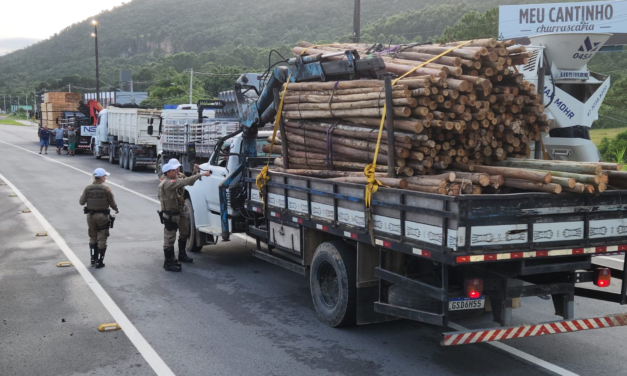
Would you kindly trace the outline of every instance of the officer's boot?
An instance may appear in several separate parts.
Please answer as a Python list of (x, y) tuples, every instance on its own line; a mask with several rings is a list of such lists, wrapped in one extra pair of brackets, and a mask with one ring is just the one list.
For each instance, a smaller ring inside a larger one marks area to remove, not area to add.
[(96, 268), (101, 268), (105, 266), (105, 265), (103, 262), (107, 248), (105, 247), (101, 249), (99, 248), (99, 256)]
[(187, 240), (183, 240), (179, 239), (178, 242), (179, 253), (178, 254), (178, 261), (180, 262), (189, 263), (193, 263), (193, 258), (188, 257), (185, 249)]
[(90, 248), (91, 262), (91, 266), (95, 266), (97, 258), (96, 252), (95, 247), (96, 249), (97, 244), (94, 244), (90, 243)]
[(163, 267), (167, 271), (177, 272), (181, 272), (182, 268), (181, 266), (176, 259), (174, 255), (174, 249), (175, 248), (171, 247), (169, 248), (165, 248), (164, 251), (164, 255), (165, 259)]

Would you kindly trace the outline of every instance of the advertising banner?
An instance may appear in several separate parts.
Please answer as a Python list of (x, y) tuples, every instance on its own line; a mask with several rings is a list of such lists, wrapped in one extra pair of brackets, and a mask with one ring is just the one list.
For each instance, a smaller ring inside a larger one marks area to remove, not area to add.
[[(596, 1), (569, 3), (532, 4), (503, 6), (499, 7), (499, 39), (518, 39), (540, 34), (553, 33), (600, 33), (627, 34), (627, 1)], [(616, 41), (610, 40), (609, 45)]]

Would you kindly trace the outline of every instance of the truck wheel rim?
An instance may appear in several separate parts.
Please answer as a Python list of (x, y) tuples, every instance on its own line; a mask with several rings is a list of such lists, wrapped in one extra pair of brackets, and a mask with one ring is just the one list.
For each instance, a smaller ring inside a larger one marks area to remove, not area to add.
[(324, 304), (327, 308), (332, 308), (336, 307), (339, 300), (339, 280), (336, 272), (333, 266), (325, 260), (320, 266), (317, 277), (319, 281), (322, 300)]

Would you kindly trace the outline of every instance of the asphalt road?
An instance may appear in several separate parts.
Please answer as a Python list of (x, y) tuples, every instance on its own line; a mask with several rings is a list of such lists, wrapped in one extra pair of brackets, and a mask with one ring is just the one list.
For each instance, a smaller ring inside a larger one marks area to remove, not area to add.
[[(504, 349), (485, 344), (444, 348), (439, 345), (441, 333), (453, 330), (404, 320), (382, 324), (344, 329), (332, 329), (317, 321), (310, 297), (308, 279), (251, 257), (252, 244), (239, 238), (203, 249), (192, 265), (184, 265), (182, 274), (163, 272), (162, 229), (156, 214), (156, 178), (153, 172), (130, 172), (87, 155), (72, 157), (55, 155), (39, 156), (36, 127), (0, 125), (0, 173), (26, 197), (84, 264), (88, 264), (87, 228), (78, 199), (89, 178), (86, 173), (98, 167), (107, 168), (120, 212), (111, 235), (104, 269), (86, 268), (160, 358), (177, 375), (531, 375), (552, 374), (611, 375), (625, 374), (624, 368), (626, 327), (507, 341)], [(100, 333), (95, 328), (114, 319), (75, 268), (57, 268), (55, 264), (68, 258), (50, 237), (37, 238), (33, 235), (44, 227), (31, 213), (19, 213), (25, 207), (18, 197), (8, 197), (10, 186), (0, 186), (0, 300), (0, 375), (151, 375), (154, 358), (141, 356), (130, 330)], [(530, 297), (514, 313), (516, 324), (554, 320), (552, 302)], [(575, 317), (589, 317), (627, 311), (619, 305), (576, 299)], [(614, 258), (603, 261), (622, 266), (622, 261)], [(480, 324), (461, 322), (465, 326)]]

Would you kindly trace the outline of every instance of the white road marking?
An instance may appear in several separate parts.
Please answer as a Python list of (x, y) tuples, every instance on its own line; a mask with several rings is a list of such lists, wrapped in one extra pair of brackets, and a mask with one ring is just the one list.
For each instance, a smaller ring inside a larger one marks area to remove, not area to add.
[(124, 332), (158, 376), (174, 376), (173, 372), (141, 334), (103, 288), (70, 248), (62, 237), (25, 196), (17, 188), (0, 173), (0, 178), (10, 187), (30, 210), (32, 214), (36, 217), (47, 232), (74, 266), (97, 297), (114, 319), (120, 326)]
[[(569, 376), (578, 376), (578, 375), (569, 371), (538, 358), (532, 355), (523, 352), (510, 346), (497, 342), (488, 342), (489, 345), (496, 347), (515, 356), (519, 357), (532, 363), (556, 373), (560, 375)], [(159, 204), (159, 201), (151, 198), (140, 193), (117, 184), (113, 183), (108, 180), (108, 183), (153, 202)], [(43, 157), (47, 159), (88, 175), (92, 173), (87, 172), (45, 156)], [(0, 142), (17, 148), (36, 155), (40, 155), (39, 154), (13, 144), (2, 141)], [(449, 327), (458, 330), (469, 330), (455, 323), (449, 322)], [(232, 234), (246, 241), (250, 240), (255, 241), (254, 239), (242, 234)], [(87, 272), (90, 276), (92, 275)]]
[[(64, 166), (92, 177), (92, 172), (85, 171), (52, 158), (40, 154), (16, 145), (4, 141), (0, 141), (0, 143), (3, 143), (32, 154), (46, 159), (52, 162), (57, 163)], [(160, 205), (159, 201), (150, 197), (116, 183), (112, 182), (111, 180), (107, 179), (107, 184), (117, 187), (123, 190), (136, 195), (147, 200)], [(231, 234), (245, 241), (255, 241), (255, 239), (239, 233)]]
[[(487, 342), (486, 344), (490, 345), (508, 353), (514, 356), (518, 357), (531, 363), (555, 373), (556, 374), (564, 376), (577, 376), (579, 375), (553, 364), (517, 349), (513, 347), (507, 345), (500, 342)], [(470, 330), (455, 323), (449, 322), (448, 326), (456, 330), (461, 331)]]

